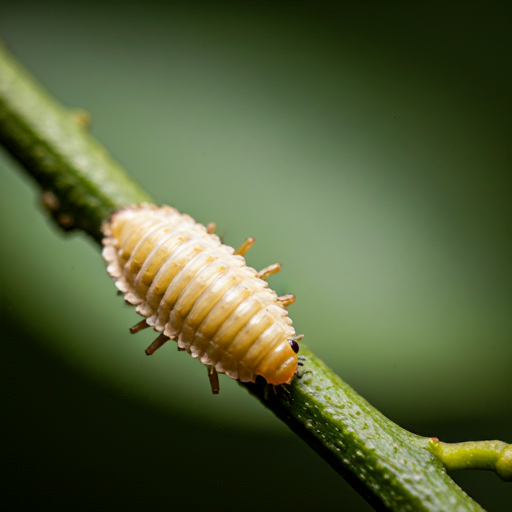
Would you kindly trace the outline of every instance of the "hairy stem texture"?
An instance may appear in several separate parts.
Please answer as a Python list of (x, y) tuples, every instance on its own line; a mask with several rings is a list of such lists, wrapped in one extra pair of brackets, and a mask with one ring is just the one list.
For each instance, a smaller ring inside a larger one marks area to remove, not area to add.
[[(301, 345), (301, 356), (305, 356), (302, 374), (288, 386), (279, 386), (274, 389), (259, 381), (244, 386), (342, 475), (378, 510), (407, 511), (479, 511), (484, 510), (463, 492), (447, 475), (445, 465), (449, 469), (468, 467), (465, 461), (471, 452), (456, 451), (455, 455), (446, 448), (436, 448), (431, 440), (409, 433), (382, 415), (311, 353), (305, 346)], [(150, 196), (139, 187), (86, 131), (83, 126), (86, 117), (61, 106), (31, 78), (25, 70), (0, 45), (0, 141), (6, 149), (34, 178), (42, 189), (44, 203), (63, 229), (82, 229), (99, 242), (101, 238), (100, 224), (113, 212), (122, 206), (151, 200)], [(486, 462), (468, 466), (489, 469), (501, 458), (482, 456)], [(510, 462), (504, 461), (504, 475), (510, 470)]]

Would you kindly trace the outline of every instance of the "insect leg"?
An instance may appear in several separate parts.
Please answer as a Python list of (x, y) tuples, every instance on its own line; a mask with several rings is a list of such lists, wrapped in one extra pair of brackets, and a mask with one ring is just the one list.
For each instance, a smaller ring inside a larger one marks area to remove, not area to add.
[(206, 365), (209, 379), (210, 381), (211, 389), (213, 394), (218, 394), (220, 389), (218, 374), (214, 366)]
[(164, 335), (165, 334), (160, 334), (153, 342), (145, 351), (146, 355), (151, 355), (170, 339), (169, 337)]
[(258, 272), (258, 277), (262, 279), (265, 279), (271, 275), (280, 271), (281, 267), (281, 263), (276, 263), (266, 267)]
[(295, 302), (296, 298), (294, 294), (288, 294), (278, 297), (278, 301), (280, 301), (285, 307)]
[(146, 328), (150, 327), (147, 323), (146, 319), (144, 319), (138, 323), (130, 328), (130, 333), (135, 334)]
[[(304, 375), (308, 374), (309, 373), (314, 373), (310, 370), (303, 370), (304, 363), (307, 359), (307, 357), (305, 356), (298, 356), (297, 370), (295, 374), (298, 379), (302, 379)], [(299, 371), (299, 367), (300, 367), (302, 371)]]
[(248, 237), (242, 244), (234, 253), (235, 255), (239, 255), (244, 256), (248, 251), (254, 244), (256, 240), (252, 237)]
[(285, 393), (289, 395), (291, 394), (290, 391), (286, 385), (282, 385), (281, 388)]
[(216, 228), (216, 224), (214, 222), (210, 222), (207, 226), (207, 232), (208, 234), (212, 234), (214, 233)]

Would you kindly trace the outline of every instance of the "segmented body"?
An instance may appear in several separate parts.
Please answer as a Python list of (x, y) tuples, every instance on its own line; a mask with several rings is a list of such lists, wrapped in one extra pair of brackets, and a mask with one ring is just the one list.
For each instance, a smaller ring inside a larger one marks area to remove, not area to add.
[(277, 385), (290, 382), (297, 369), (297, 350), (290, 341), (294, 339), (295, 333), (283, 303), (253, 268), (247, 267), (243, 256), (234, 254), (234, 248), (222, 244), (217, 236), (208, 232), (205, 227), (172, 208), (145, 204), (127, 207), (115, 213), (103, 227), (105, 235), (103, 255), (108, 264), (108, 271), (129, 304), (137, 305), (136, 311), (146, 318), (147, 324), (164, 335), (177, 341), (179, 349), (185, 350), (204, 364), (243, 382), (253, 381), (260, 374), (271, 384)]

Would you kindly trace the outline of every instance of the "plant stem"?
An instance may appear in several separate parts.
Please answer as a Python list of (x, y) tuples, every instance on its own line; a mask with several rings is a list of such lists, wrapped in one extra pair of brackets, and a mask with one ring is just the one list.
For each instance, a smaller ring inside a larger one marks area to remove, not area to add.
[[(464, 460), (475, 455), (479, 449), (451, 451), (443, 442), (435, 446), (430, 440), (410, 433), (393, 423), (370, 405), (301, 344), (301, 356), (305, 357), (303, 373), (288, 386), (280, 386), (272, 390), (263, 382), (243, 385), (353, 485), (376, 509), (398, 511), (479, 511), (484, 510), (463, 492), (447, 475), (444, 465), (449, 469), (464, 467), (483, 467), (496, 470), (501, 476), (510, 470), (510, 460), (504, 462), (505, 472), (498, 470), (498, 462), (467, 465)], [(46, 93), (0, 45), (0, 141), (42, 187), (43, 202), (63, 229), (81, 229), (99, 242), (101, 238), (101, 223), (114, 211), (122, 206), (151, 200), (150, 196), (131, 180), (121, 168), (85, 130), (87, 116), (64, 108)], [(481, 455), (478, 460), (491, 460), (494, 455)], [(488, 454), (492, 441), (480, 452)]]
[(102, 146), (88, 134), (84, 127), (87, 116), (83, 111), (69, 110), (62, 106), (37, 84), (28, 75), (7, 53), (0, 43), (0, 141), (5, 147), (37, 181), (43, 190), (43, 201), (63, 230), (81, 229), (100, 241), (102, 237), (100, 229), (102, 221), (111, 213), (127, 203), (138, 203), (151, 200), (149, 195), (142, 190), (110, 156)]
[(436, 438), (431, 438), (429, 444), (430, 451), (440, 460), (447, 470), (470, 469), (490, 470), (496, 472), (504, 481), (512, 481), (512, 445), (499, 441), (475, 441), (459, 443), (445, 443), (441, 442)]

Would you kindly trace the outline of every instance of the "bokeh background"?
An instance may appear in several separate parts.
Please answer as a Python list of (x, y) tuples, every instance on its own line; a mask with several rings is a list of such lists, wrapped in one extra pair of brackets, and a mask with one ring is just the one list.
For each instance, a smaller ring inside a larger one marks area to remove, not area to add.
[[(141, 184), (156, 197), (205, 223), (215, 221), (226, 243), (237, 246), (249, 234), (258, 241), (246, 258), (257, 269), (279, 260), (284, 269), (269, 281), (279, 294), (295, 292), (298, 301), (288, 309), (298, 331), (305, 333), (307, 345), (384, 414), (414, 432), (451, 441), (498, 438), (512, 443), (512, 416), (511, 77), (510, 2), (121, 2), (0, 0), (0, 37), (41, 82), (67, 106), (87, 109), (92, 117), (92, 132)], [(132, 336), (127, 331), (139, 318), (117, 295), (96, 246), (82, 235), (62, 236), (42, 211), (37, 189), (5, 152), (0, 152), (0, 258), (5, 435), (9, 507), (78, 509), (279, 510), (331, 509), (362, 511), (371, 509), (339, 476), (231, 379), (221, 378), (221, 395), (212, 397), (204, 367), (169, 344), (149, 359), (142, 352), (155, 336), (151, 331)], [(490, 511), (507, 510), (512, 492), (496, 475), (487, 472), (455, 473), (456, 482)]]

